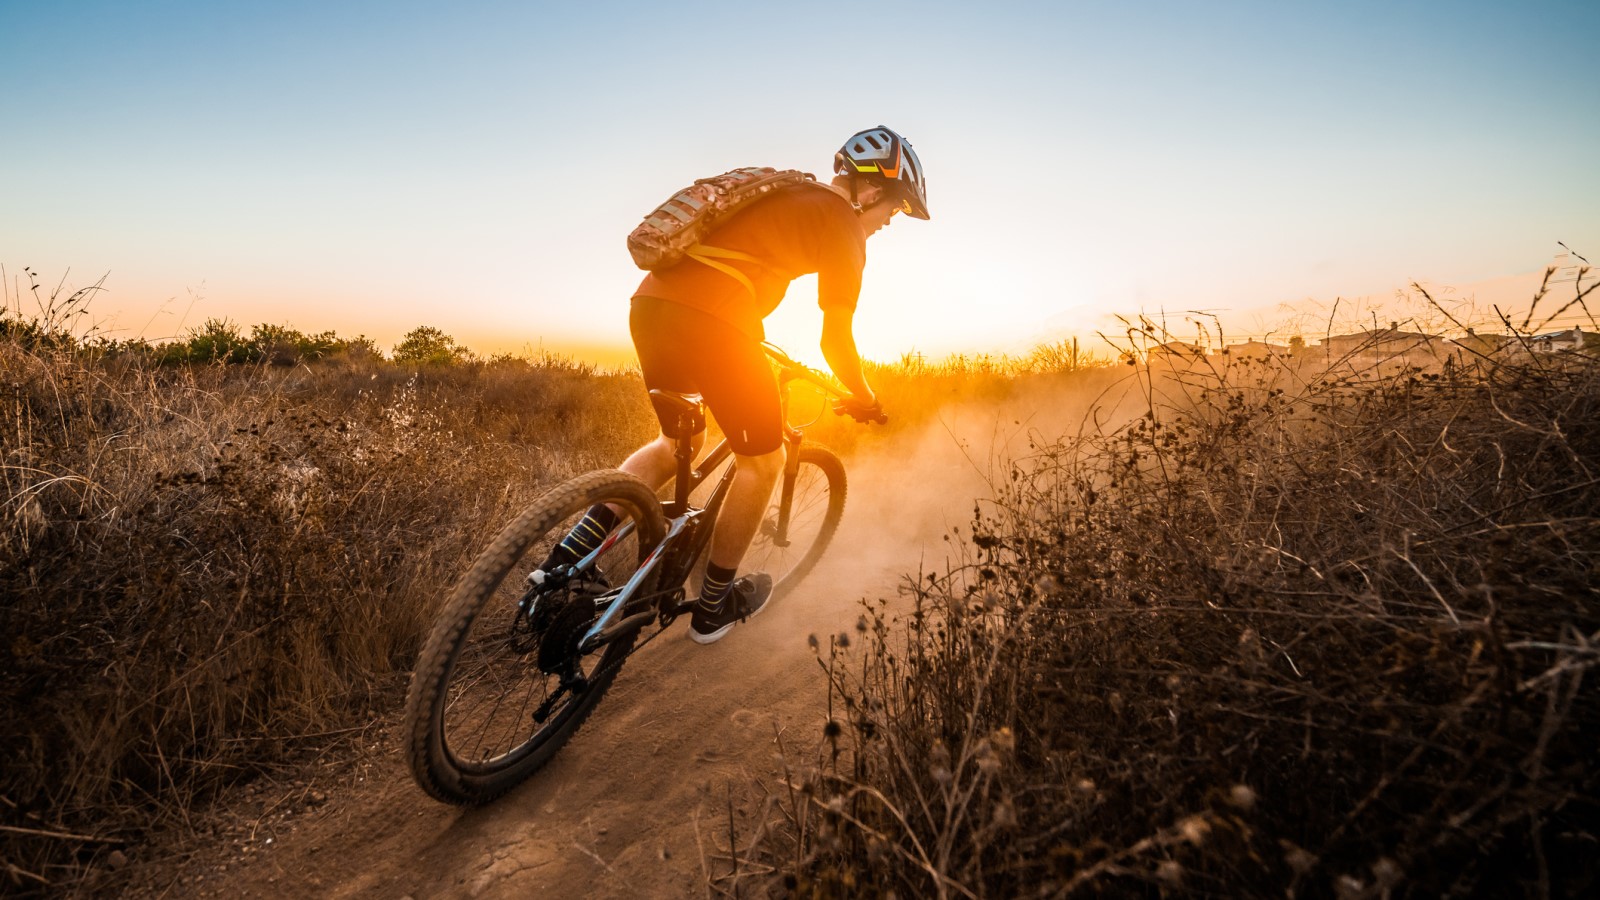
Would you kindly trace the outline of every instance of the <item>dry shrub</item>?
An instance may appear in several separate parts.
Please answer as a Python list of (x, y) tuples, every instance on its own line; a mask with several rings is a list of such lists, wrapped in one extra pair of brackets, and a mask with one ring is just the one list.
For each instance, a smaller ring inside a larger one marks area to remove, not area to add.
[(774, 802), (785, 814), (759, 852), (785, 876), (775, 887), (804, 896), (1120, 896), (1184, 892), (1225, 896), (1578, 896), (1600, 883), (1600, 815), (1593, 749), (1600, 744), (1600, 707), (1589, 670), (1600, 662), (1600, 429), (1600, 367), (1592, 354), (1520, 355), (1496, 364), (1353, 383), (1271, 361), (1179, 372), (1140, 368), (1149, 412), (1123, 426), (1034, 442), (976, 513), (948, 568), (909, 580), (903, 600), (868, 605), (857, 635), (836, 636), (818, 655), (831, 677), (833, 714), (817, 765), (795, 769)]
[(112, 843), (75, 838), (133, 839), (152, 822), (181, 816), (192, 800), (272, 766), (320, 735), (366, 721), (394, 704), (437, 600), (491, 531), (544, 488), (581, 470), (615, 462), (655, 427), (636, 376), (607, 374), (557, 359), (513, 360), (413, 371), (371, 359), (335, 359), (312, 366), (168, 366), (98, 353), (72, 341), (0, 340), (0, 722), (0, 885), (27, 889), (60, 883)]

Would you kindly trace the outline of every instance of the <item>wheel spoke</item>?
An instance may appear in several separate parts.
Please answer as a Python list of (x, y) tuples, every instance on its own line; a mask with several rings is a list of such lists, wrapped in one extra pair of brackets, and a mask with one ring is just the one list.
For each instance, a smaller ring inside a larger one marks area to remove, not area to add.
[[(665, 533), (658, 503), (652, 492), (636, 479), (618, 472), (596, 472), (573, 479), (534, 503), (496, 536), (457, 585), (419, 658), (405, 714), (412, 771), (419, 786), (439, 800), (461, 803), (481, 802), (502, 793), (540, 767), (591, 712), (634, 643), (633, 634), (625, 634), (590, 655), (562, 660), (576, 648), (577, 637), (593, 619), (596, 578), (580, 575), (541, 598), (552, 604), (536, 623), (523, 616), (517, 602), (528, 593), (527, 576), (591, 507), (602, 502), (624, 511), (633, 523), (632, 533), (607, 547), (594, 566), (622, 585)], [(572, 678), (584, 678), (589, 686), (575, 694)], [(567, 672), (567, 680), (540, 667)]]
[(750, 571), (765, 571), (773, 577), (775, 594), (789, 590), (814, 566), (838, 526), (843, 504), (843, 471), (836, 458), (824, 450), (808, 447), (801, 450), (800, 467), (790, 499), (790, 509), (785, 536), (786, 546), (777, 546), (777, 525), (781, 512), (781, 494), (771, 505), (743, 566)]

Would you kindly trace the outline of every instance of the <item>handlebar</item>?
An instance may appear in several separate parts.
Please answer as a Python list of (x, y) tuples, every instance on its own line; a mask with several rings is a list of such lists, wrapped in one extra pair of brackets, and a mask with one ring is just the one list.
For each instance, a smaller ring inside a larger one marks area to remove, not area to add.
[(769, 342), (762, 342), (762, 348), (771, 359), (792, 378), (806, 381), (816, 386), (833, 398), (842, 399), (851, 396), (850, 392), (827, 374), (818, 370), (808, 367), (789, 356), (781, 349)]
[(847, 405), (854, 395), (828, 374), (804, 365), (786, 354), (782, 349), (769, 342), (762, 342), (763, 351), (782, 369), (785, 377), (804, 381), (817, 387), (836, 401), (833, 412), (838, 415), (851, 415), (860, 422), (886, 424), (889, 418), (878, 408), (874, 415), (872, 410), (860, 410), (865, 416), (857, 414)]

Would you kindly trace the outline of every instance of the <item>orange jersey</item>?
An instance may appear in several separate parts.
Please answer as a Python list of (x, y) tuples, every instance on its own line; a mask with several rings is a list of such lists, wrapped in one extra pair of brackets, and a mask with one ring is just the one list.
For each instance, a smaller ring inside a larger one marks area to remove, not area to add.
[(653, 297), (701, 310), (727, 322), (757, 341), (765, 338), (762, 320), (778, 306), (794, 278), (817, 272), (820, 308), (855, 310), (865, 263), (865, 234), (851, 205), (835, 191), (819, 185), (796, 185), (780, 190), (742, 210), (710, 232), (702, 242), (706, 246), (746, 253), (762, 261), (758, 264), (737, 260), (727, 261), (751, 279), (754, 295), (733, 277), (690, 258), (666, 269), (646, 274), (634, 297)]

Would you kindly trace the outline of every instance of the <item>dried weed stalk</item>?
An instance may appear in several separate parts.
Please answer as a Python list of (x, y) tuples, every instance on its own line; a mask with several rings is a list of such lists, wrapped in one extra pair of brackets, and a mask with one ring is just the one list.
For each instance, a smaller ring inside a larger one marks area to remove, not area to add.
[(182, 821), (192, 801), (279, 763), (307, 743), (392, 708), (434, 607), (487, 533), (553, 482), (617, 459), (654, 427), (635, 377), (608, 375), (557, 360), (507, 360), (416, 372), (373, 359), (331, 359), (312, 366), (160, 366), (136, 354), (109, 354), (65, 336), (47, 339), (19, 327), (0, 339), (0, 722), (0, 891), (61, 885), (120, 842), (135, 840), (153, 821)]
[(855, 638), (818, 645), (836, 711), (814, 765), (789, 760), (789, 783), (773, 793), (782, 812), (759, 854), (783, 870), (772, 890), (804, 896), (1153, 896), (1177, 891), (1220, 896), (1577, 896), (1600, 884), (1600, 813), (1593, 748), (1600, 745), (1600, 708), (1591, 671), (1600, 661), (1600, 367), (1593, 353), (1510, 353), (1428, 371), (1405, 365), (1374, 378), (1345, 367), (1272, 358), (1138, 366), (1147, 414), (1121, 426), (1033, 441), (955, 543), (948, 568), (909, 580), (904, 599), (868, 605)]

